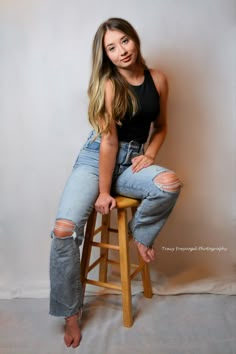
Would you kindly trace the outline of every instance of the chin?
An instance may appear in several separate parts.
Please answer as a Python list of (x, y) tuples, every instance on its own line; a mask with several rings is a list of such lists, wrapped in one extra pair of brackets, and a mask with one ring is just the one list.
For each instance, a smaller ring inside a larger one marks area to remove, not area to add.
[(126, 69), (133, 67), (136, 63), (136, 61), (132, 60), (130, 60), (130, 61), (126, 63), (122, 63), (122, 67), (124, 68), (128, 68)]

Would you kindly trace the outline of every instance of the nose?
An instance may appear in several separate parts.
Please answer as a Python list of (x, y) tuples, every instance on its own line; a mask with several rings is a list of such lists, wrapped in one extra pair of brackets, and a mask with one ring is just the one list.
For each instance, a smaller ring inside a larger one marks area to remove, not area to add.
[(122, 57), (126, 55), (127, 55), (127, 51), (126, 48), (121, 45), (120, 46), (120, 53)]

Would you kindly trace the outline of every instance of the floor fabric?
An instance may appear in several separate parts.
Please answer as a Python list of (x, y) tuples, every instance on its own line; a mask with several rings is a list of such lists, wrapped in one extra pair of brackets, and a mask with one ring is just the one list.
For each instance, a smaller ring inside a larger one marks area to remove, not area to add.
[(86, 296), (85, 301), (82, 324), (82, 340), (78, 349), (66, 348), (63, 341), (63, 319), (48, 316), (48, 299), (24, 299), (0, 300), (0, 354), (61, 354), (68, 353), (97, 354), (236, 354), (236, 296), (208, 294), (188, 294), (169, 296), (162, 296), (154, 295), (152, 299), (145, 299), (142, 294), (137, 294), (132, 297), (132, 302), (134, 318), (134, 325), (129, 329), (122, 327), (121, 295)]

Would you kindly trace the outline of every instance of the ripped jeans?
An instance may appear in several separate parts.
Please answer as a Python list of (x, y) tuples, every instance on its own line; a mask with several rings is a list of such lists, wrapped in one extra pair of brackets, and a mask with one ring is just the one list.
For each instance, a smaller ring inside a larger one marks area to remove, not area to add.
[[(56, 219), (67, 220), (73, 222), (74, 228), (70, 235), (66, 237), (57, 237), (53, 231), (51, 235), (52, 238), (50, 260), (50, 281), (51, 285), (50, 300), (50, 314), (56, 316), (61, 316), (68, 317), (78, 312), (82, 306), (82, 287), (80, 279), (80, 254), (79, 247), (82, 243), (84, 236), (84, 228), (88, 218), (93, 208), (99, 192), (98, 186), (99, 180), (99, 160), (100, 136), (94, 140), (94, 132), (92, 132), (83, 146), (75, 163), (71, 174), (65, 186), (61, 199)], [(142, 200), (133, 218), (129, 223), (129, 229), (132, 234), (134, 239), (147, 246), (151, 246), (165, 223), (175, 204), (179, 194), (181, 184), (179, 181), (179, 188), (174, 191), (166, 190), (164, 186), (156, 182), (155, 178), (163, 172), (168, 172), (168, 169), (156, 165), (152, 165), (136, 173), (132, 172), (131, 166), (133, 158), (144, 153), (143, 145), (134, 141), (129, 142), (120, 142), (113, 175), (112, 194), (117, 194)]]

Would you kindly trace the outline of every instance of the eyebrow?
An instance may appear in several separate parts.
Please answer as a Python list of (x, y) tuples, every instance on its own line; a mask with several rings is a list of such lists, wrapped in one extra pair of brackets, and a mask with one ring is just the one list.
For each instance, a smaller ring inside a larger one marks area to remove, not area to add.
[[(106, 48), (115, 44), (112, 43), (110, 43), (106, 45)], [(121, 37), (120, 40), (120, 41), (124, 39), (124, 38), (128, 36), (126, 35), (125, 35)]]

